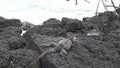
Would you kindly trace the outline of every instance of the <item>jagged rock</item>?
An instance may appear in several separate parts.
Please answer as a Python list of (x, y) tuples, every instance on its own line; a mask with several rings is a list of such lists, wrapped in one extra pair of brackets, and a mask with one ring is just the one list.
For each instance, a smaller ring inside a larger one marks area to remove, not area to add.
[[(23, 68), (27, 66), (27, 65), (31, 63), (31, 61), (35, 60), (37, 56), (38, 58), (39, 55), (37, 51), (34, 51), (30, 49), (18, 49), (16, 50), (12, 50), (10, 54), (12, 55), (10, 55), (11, 57), (11, 61), (13, 62), (14, 66), (11, 68), (15, 67), (13, 68), (22, 67), (23, 67)], [(34, 67), (36, 67), (35, 65)]]
[[(87, 36), (83, 35), (85, 36), (79, 35), (81, 36), (77, 36), (78, 39), (76, 43), (74, 43), (72, 47), (68, 52), (67, 50), (68, 54), (67, 53), (66, 58), (60, 58), (62, 57), (58, 54), (60, 53), (53, 53), (49, 54), (41, 59), (39, 63), (40, 63), (41, 68), (97, 68), (95, 67), (100, 68), (118, 68), (120, 67), (119, 62), (120, 62), (120, 58), (119, 58), (120, 56), (119, 51), (120, 53), (119, 44), (120, 44), (119, 41), (120, 37), (119, 39), (115, 37), (109, 36)], [(32, 48), (32, 47), (36, 47), (40, 48), (39, 50), (40, 52), (38, 53), (44, 52), (44, 50), (48, 49), (46, 48), (41, 47), (42, 44), (47, 44), (51, 42), (56, 42), (56, 43), (62, 38), (58, 37), (51, 37), (46, 35), (34, 34), (30, 36), (35, 39), (31, 40), (35, 43), (34, 44), (33, 43), (31, 49), (36, 50)]]
[(23, 24), (23, 26), (19, 27), (24, 30), (28, 30), (34, 27), (35, 25), (26, 21), (27, 22), (22, 22)]
[(0, 16), (0, 21), (4, 21), (5, 19), (5, 18)]
[(0, 33), (3, 33), (1, 34), (5, 33), (9, 33), (13, 34), (13, 33), (17, 35), (20, 35), (22, 32), (22, 30), (17, 27), (10, 27), (12, 26), (8, 27), (2, 28), (0, 30)]
[[(11, 36), (9, 39), (6, 40), (8, 41), (8, 46), (9, 46), (10, 50), (16, 50), (16, 49), (23, 48), (26, 46), (26, 40), (23, 38), (19, 36)], [(9, 41), (8, 40), (9, 40)]]
[(11, 27), (5, 27), (7, 28), (2, 28), (0, 34), (0, 68), (8, 68), (8, 67), (10, 64), (10, 52), (11, 50), (15, 50), (20, 48), (24, 48), (26, 46), (26, 42), (25, 39), (20, 36), (19, 31), (16, 31), (17, 28)]
[(9, 58), (5, 53), (3, 56), (3, 53), (0, 57), (0, 68), (7, 68), (9, 64)]
[(50, 28), (54, 28), (55, 29), (63, 27), (62, 26), (60, 21), (54, 18), (52, 18), (48, 19), (48, 20), (44, 22), (43, 26), (47, 28), (49, 27)]
[(6, 27), (8, 28), (4, 28), (2, 32), (0, 34), (1, 41), (2, 39), (7, 45), (8, 49), (13, 50), (21, 48), (24, 48), (26, 45), (26, 40), (22, 37), (20, 35), (19, 29), (14, 27)]
[(85, 22), (89, 22), (90, 21), (90, 17), (84, 17), (82, 21)]
[(58, 20), (54, 18), (51, 18), (44, 22), (44, 25), (52, 25), (56, 24), (60, 24), (62, 23)]
[[(100, 68), (111, 68), (109, 67), (113, 68), (116, 67), (114, 68), (119, 68), (119, 64), (118, 61), (119, 63), (119, 58), (118, 58), (120, 55), (116, 50), (118, 48), (115, 48), (115, 46), (109, 42), (102, 41), (94, 39), (91, 37), (85, 37), (87, 38), (83, 37), (84, 38), (80, 37), (79, 40), (82, 42), (79, 42), (79, 46), (81, 46), (81, 48), (79, 48), (78, 52), (79, 56), (83, 62), (81, 63), (88, 65), (92, 68), (97, 68), (95, 67)], [(113, 50), (111, 46), (112, 46), (116, 49)], [(76, 49), (75, 49), (76, 51), (78, 50)], [(87, 41), (88, 40), (90, 41)]]
[(66, 30), (61, 28), (62, 27), (56, 27), (52, 26), (54, 27), (49, 26), (51, 27), (44, 25), (38, 25), (40, 26), (36, 26), (31, 29), (25, 33), (26, 35), (29, 34), (37, 33), (38, 34), (52, 36), (66, 36)]
[[(10, 50), (11, 46), (8, 46), (11, 44), (8, 42), (12, 41), (13, 43), (13, 41), (19, 44), (16, 44), (16, 46), (20, 46), (18, 45), (22, 43), (18, 43), (21, 41), (17, 40), (19, 41), (15, 41), (16, 38), (19, 39), (18, 36), (19, 36), (17, 32), (16, 30), (15, 32), (15, 28), (2, 28), (0, 34), (0, 68), (8, 68), (10, 61), (9, 62), (10, 56)], [(14, 39), (11, 38), (15, 37), (14, 38)], [(13, 44), (12, 46), (14, 46)], [(23, 40), (22, 39), (22, 41), (23, 41)]]
[(117, 15), (113, 12), (103, 12), (105, 13), (101, 13), (97, 16), (91, 17), (90, 20), (85, 24), (91, 29), (96, 29), (103, 33), (104, 35), (108, 35), (110, 31), (112, 31), (116, 29), (120, 28), (120, 22), (119, 24), (120, 20), (119, 22)]
[[(47, 35), (33, 34), (31, 37), (35, 39), (31, 40), (31, 42), (35, 42), (31, 44), (33, 45), (27, 45), (27, 48), (38, 51), (40, 53), (45, 51), (43, 50), (47, 49), (40, 46), (43, 44), (48, 44), (53, 41), (57, 43), (61, 38), (59, 36), (59, 38), (47, 36)], [(40, 61), (40, 67), (37, 67), (35, 68), (40, 68), (41, 67), (42, 68), (48, 68), (46, 67), (51, 68), (54, 68), (55, 64), (55, 61), (53, 65), (53, 62), (50, 61), (50, 56), (49, 58), (47, 57), (45, 58), (44, 56), (43, 59), (44, 61)], [(57, 54), (52, 55), (52, 57), (54, 57), (56, 59), (60, 59), (62, 61), (59, 55), (60, 54), (55, 53)], [(35, 47), (38, 48), (40, 49), (35, 49)], [(47, 64), (42, 64), (45, 62)], [(30, 68), (32, 68), (31, 66)], [(38, 46), (38, 44), (39, 44), (39, 45)], [(48, 54), (48, 56), (49, 56), (49, 55)], [(44, 59), (45, 59), (46, 60), (44, 60)], [(53, 58), (53, 60), (54, 60), (54, 59)], [(49, 62), (46, 62), (47, 61)], [(51, 65), (51, 63), (52, 63), (52, 64)], [(55, 66), (55, 68), (56, 68), (56, 67)], [(45, 66), (45, 67), (44, 67), (44, 66)]]
[(0, 68), (7, 68), (7, 67), (9, 64), (9, 50), (7, 48), (5, 43), (3, 43), (5, 42), (0, 40)]
[(116, 11), (118, 14), (119, 22), (120, 20), (120, 5), (119, 8), (116, 9)]
[(61, 25), (60, 21), (54, 18), (50, 18), (52, 19), (47, 19), (49, 20), (45, 21), (43, 25), (39, 25), (35, 26), (25, 33), (24, 35), (33, 34), (35, 33), (43, 35), (54, 36), (66, 36), (66, 29), (63, 29), (61, 26)]
[(18, 19), (6, 19), (1, 21), (0, 22), (0, 28), (8, 27), (12, 26), (13, 27), (18, 27), (22, 26), (22, 24), (20, 20)]
[(116, 11), (120, 16), (120, 7), (116, 9)]
[(67, 18), (63, 17), (65, 18), (62, 18), (61, 23), (63, 28), (67, 30), (69, 32), (83, 31), (81, 30), (85, 27), (83, 26), (81, 21), (77, 19), (73, 19)]
[[(72, 48), (71, 49), (66, 52), (68, 52), (66, 56), (65, 54), (65, 58), (62, 57), (58, 54), (60, 53), (51, 53), (42, 58), (42, 59), (31, 66), (34, 66), (30, 68), (119, 68), (120, 66), (120, 42), (120, 22), (116, 16), (113, 12), (104, 12), (106, 13), (101, 13), (97, 16), (96, 16), (89, 18), (89, 20), (82, 22), (78, 20), (75, 19), (63, 18), (61, 22), (58, 20), (53, 18), (46, 21), (45, 21), (43, 25), (38, 25), (31, 28), (23, 35), (23, 37), (20, 36), (21, 32), (21, 30), (17, 30), (16, 26), (14, 27), (5, 26), (0, 29), (0, 68), (8, 68), (25, 67), (35, 60), (39, 55), (47, 49), (47, 47), (43, 47), (40, 45), (44, 44), (47, 44), (51, 42), (55, 42), (58, 43), (61, 39), (61, 38), (69, 35), (70, 36), (76, 36), (77, 34), (77, 42), (72, 44)], [(88, 30), (96, 29), (105, 34), (107, 35), (98, 35), (88, 36), (77, 32), (87, 28), (84, 26), (87, 26)], [(2, 17), (0, 20), (3, 19)], [(1, 21), (3, 22), (5, 20)], [(25, 41), (24, 39), (25, 37)]]
[(54, 28), (50, 27), (52, 28), (47, 27), (42, 29), (41, 28), (41, 33), (39, 33), (43, 35), (56, 36), (66, 36), (66, 30), (65, 30), (61, 28)]

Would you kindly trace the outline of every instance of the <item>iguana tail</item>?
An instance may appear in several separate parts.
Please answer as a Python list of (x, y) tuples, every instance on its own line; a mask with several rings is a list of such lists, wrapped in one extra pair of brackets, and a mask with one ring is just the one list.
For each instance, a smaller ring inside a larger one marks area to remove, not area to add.
[(49, 49), (45, 51), (36, 59), (26, 67), (24, 68), (29, 68), (33, 65), (43, 57), (49, 54), (50, 53), (54, 53), (55, 52), (54, 48), (50, 48), (52, 49)]

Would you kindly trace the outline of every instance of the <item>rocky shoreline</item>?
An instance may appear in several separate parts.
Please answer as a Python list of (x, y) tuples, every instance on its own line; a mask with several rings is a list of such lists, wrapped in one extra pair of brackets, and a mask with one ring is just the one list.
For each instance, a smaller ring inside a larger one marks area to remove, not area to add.
[(58, 43), (61, 38), (62, 37), (71, 36), (75, 36), (78, 38), (77, 43), (71, 44), (73, 45), (71, 49), (69, 50), (67, 56), (66, 54), (66, 58), (61, 58), (59, 54), (60, 53), (53, 53), (49, 54), (41, 59), (38, 63), (37, 61), (32, 67), (29, 68), (119, 68), (120, 66), (120, 18), (113, 12), (105, 12), (103, 13), (99, 13), (99, 15), (95, 16), (88, 18), (90, 17), (83, 18), (83, 21), (76, 19), (72, 19), (63, 17), (61, 21), (54, 18), (48, 19), (47, 21), (43, 22), (43, 25), (34, 25), (34, 27), (29, 26), (31, 25), (31, 24), (26, 27), (27, 29), (26, 33), (21, 36), (22, 31), (23, 30), (17, 29), (25, 24), (18, 19), (8, 19), (1, 17), (0, 18), (0, 68), (24, 68), (36, 59), (40, 54), (46, 50), (47, 49), (40, 46), (41, 45), (47, 43), (54, 42)]

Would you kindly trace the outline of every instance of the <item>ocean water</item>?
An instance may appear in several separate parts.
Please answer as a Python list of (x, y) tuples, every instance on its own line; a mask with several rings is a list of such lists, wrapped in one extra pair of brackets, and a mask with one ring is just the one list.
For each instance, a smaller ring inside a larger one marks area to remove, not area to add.
[[(27, 21), (31, 23), (36, 24), (36, 25), (41, 24), (46, 20), (50, 18), (55, 18), (61, 20), (62, 17), (66, 17), (76, 19), (80, 19), (80, 20), (84, 17), (90, 17), (94, 15), (95, 15), (96, 10), (97, 6), (98, 0), (87, 0), (91, 3), (88, 3), (83, 0), (78, 0), (78, 5), (75, 5), (75, 0), (65, 1), (67, 0), (0, 0), (0, 16), (2, 16), (6, 18), (17, 18), (21, 20), (22, 21)], [(99, 10), (99, 12), (103, 12), (106, 10), (103, 7), (102, 3), (100, 3)], [(117, 7), (120, 3), (120, 0), (114, 0), (114, 2), (116, 5)], [(110, 0), (108, 0), (106, 3), (111, 5)], [(110, 11), (114, 11), (114, 9), (113, 8), (109, 8)]]

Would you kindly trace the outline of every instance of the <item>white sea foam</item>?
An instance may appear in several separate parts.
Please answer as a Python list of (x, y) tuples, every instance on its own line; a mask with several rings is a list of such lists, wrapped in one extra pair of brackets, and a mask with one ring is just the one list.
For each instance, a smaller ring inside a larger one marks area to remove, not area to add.
[[(6, 18), (17, 18), (22, 20), (23, 21), (28, 21), (35, 24), (42, 24), (42, 22), (50, 18), (54, 18), (61, 19), (62, 17), (66, 17), (73, 18), (82, 19), (82, 17), (89, 16), (93, 16), (96, 10), (96, 8), (98, 0), (87, 0), (91, 2), (89, 3), (87, 3), (83, 0), (78, 0), (78, 5), (75, 5), (75, 0), (65, 1), (67, 0), (0, 0), (0, 16), (2, 16)], [(99, 11), (100, 12), (101, 12), (105, 11), (102, 5), (103, 4), (100, 4)], [(117, 7), (120, 2), (119, 0), (114, 0), (114, 1)], [(110, 8), (109, 10), (113, 10), (113, 7), (112, 9)], [(110, 3), (108, 0), (108, 4)]]

